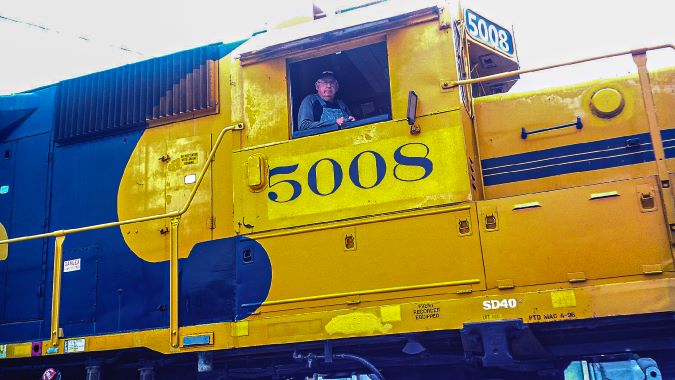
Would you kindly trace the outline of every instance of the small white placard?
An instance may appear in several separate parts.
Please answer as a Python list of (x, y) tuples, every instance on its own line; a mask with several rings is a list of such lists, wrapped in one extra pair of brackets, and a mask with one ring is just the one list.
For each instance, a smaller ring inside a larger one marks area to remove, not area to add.
[(85, 340), (86, 339), (82, 338), (80, 339), (76, 339), (66, 340), (64, 343), (64, 350), (66, 353), (75, 352), (84, 352), (85, 348)]
[(0, 345), (0, 358), (2, 358), (2, 359), (6, 358), (7, 352), (7, 346), (6, 344), (4, 345)]
[(189, 174), (184, 177), (184, 183), (187, 184), (191, 184), (195, 183), (197, 178), (196, 174)]
[(64, 261), (64, 272), (80, 271), (81, 267), (81, 260), (82, 259), (79, 258), (75, 259)]

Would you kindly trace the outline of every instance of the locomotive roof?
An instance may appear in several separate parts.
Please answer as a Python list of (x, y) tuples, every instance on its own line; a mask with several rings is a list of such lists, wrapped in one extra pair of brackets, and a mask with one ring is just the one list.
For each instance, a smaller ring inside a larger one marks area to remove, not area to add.
[(436, 0), (425, 0), (423, 1), (389, 1), (380, 3), (363, 8), (277, 30), (273, 30), (254, 36), (235, 51), (235, 56), (241, 58), (242, 64), (253, 63), (252, 61), (259, 61), (282, 55), (287, 52), (295, 51), (346, 39), (356, 36), (394, 28), (414, 19), (427, 17), (431, 19), (438, 17), (438, 11), (444, 2)]

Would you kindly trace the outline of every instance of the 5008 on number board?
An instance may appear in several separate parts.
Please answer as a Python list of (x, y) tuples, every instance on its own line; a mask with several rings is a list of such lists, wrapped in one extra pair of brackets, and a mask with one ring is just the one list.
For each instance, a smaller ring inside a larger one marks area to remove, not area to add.
[(512, 35), (510, 31), (466, 8), (465, 15), (466, 31), (470, 38), (490, 48), (511, 58), (514, 58), (514, 44)]

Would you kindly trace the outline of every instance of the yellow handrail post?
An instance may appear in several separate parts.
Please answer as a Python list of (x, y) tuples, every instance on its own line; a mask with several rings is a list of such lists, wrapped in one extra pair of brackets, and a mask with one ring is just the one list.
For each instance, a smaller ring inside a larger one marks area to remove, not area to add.
[(61, 279), (62, 269), (62, 251), (63, 243), (66, 237), (67, 236), (63, 233), (56, 236), (55, 241), (54, 259), (53, 282), (52, 298), (51, 327), (51, 345), (57, 347), (59, 343), (59, 326), (60, 304)]
[(180, 221), (180, 216), (171, 219), (170, 226), (170, 322), (171, 346), (177, 349), (179, 336), (178, 309), (179, 298), (178, 291), (178, 228)]
[(667, 223), (669, 224), (669, 233), (671, 240), (671, 245), (675, 243), (673, 232), (673, 228), (675, 225), (675, 201), (673, 196), (672, 189), (666, 164), (665, 150), (661, 136), (661, 132), (656, 115), (656, 108), (653, 96), (649, 75), (647, 68), (647, 56), (645, 51), (637, 51), (632, 54), (635, 63), (638, 69), (638, 74), (640, 82), (640, 87), (646, 112), (650, 136), (652, 144), (659, 181), (659, 187), (665, 207)]

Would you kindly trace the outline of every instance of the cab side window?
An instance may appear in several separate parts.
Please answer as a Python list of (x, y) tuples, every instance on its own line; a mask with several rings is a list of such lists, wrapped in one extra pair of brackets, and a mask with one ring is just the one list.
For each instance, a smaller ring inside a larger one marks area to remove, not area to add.
[[(288, 64), (293, 126), (293, 138), (301, 137), (340, 130), (383, 121), (391, 119), (391, 100), (386, 41), (353, 49), (340, 51), (327, 55), (295, 62)], [(342, 109), (348, 109), (354, 121), (346, 121), (340, 125), (333, 122), (316, 123), (321, 125), (301, 129), (298, 117), (302, 101), (309, 95), (315, 94), (316, 120), (321, 116), (321, 105), (329, 107), (331, 102), (327, 105), (320, 101), (317, 92), (317, 81), (331, 78), (321, 78), (324, 72), (332, 72), (339, 85), (334, 104), (340, 104)]]

